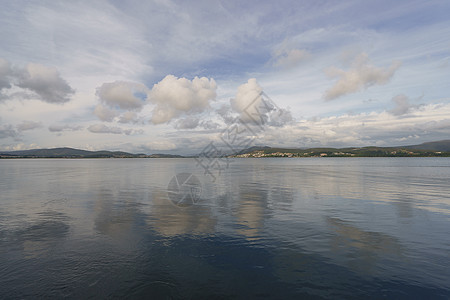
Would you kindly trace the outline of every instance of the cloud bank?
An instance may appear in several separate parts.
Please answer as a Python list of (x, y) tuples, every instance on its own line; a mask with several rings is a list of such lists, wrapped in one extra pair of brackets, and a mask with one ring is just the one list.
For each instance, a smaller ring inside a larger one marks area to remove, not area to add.
[(72, 131), (77, 131), (83, 129), (83, 127), (82, 126), (70, 125), (65, 124), (63, 125), (59, 124), (49, 125), (48, 130), (51, 132), (55, 132)]
[(42, 127), (43, 126), (41, 122), (28, 121), (24, 121), (17, 125), (17, 129), (20, 131), (24, 131), (31, 130)]
[(103, 124), (93, 124), (95, 125), (91, 125), (87, 128), (89, 132), (96, 133), (119, 134), (132, 135), (142, 134), (145, 132), (141, 129), (136, 130), (134, 129), (123, 129), (119, 127), (111, 126), (107, 126)]

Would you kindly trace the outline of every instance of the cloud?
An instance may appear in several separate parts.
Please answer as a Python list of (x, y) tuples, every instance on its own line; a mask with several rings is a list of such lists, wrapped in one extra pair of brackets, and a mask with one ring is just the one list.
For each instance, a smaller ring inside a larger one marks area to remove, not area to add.
[(83, 129), (83, 127), (82, 126), (68, 125), (61, 125), (53, 124), (55, 125), (50, 125), (48, 128), (50, 132), (54, 132), (71, 131), (77, 131)]
[(368, 55), (366, 53), (362, 53), (354, 59), (349, 70), (346, 71), (335, 67), (332, 67), (326, 70), (326, 73), (329, 77), (338, 79), (334, 86), (333, 86), (325, 92), (325, 100), (332, 100), (342, 96), (362, 90), (374, 85), (383, 85), (389, 82), (389, 81), (400, 66), (401, 62), (393, 62), (390, 67), (384, 69), (374, 66), (369, 63)]
[(392, 100), (395, 104), (394, 108), (388, 111), (389, 112), (394, 115), (399, 116), (406, 114), (410, 112), (412, 108), (416, 108), (418, 106), (410, 104), (409, 101), (408, 97), (402, 94), (399, 95), (395, 96)]
[[(20, 95), (23, 99), (33, 98), (37, 98), (45, 102), (52, 103), (64, 103), (69, 101), (71, 96), (75, 92), (69, 85), (60, 75), (56, 68), (46, 66), (39, 64), (31, 63), (27, 64), (25, 68), (11, 67), (8, 61), (0, 58), (0, 91), (12, 89), (14, 86), (22, 89), (19, 92), (15, 91), (10, 96), (2, 95), (2, 98), (11, 99), (15, 98), (14, 95)], [(32, 95), (26, 95), (27, 90), (28, 91), (32, 92)]]
[(220, 124), (211, 120), (209, 120), (201, 122), (200, 126), (207, 130), (214, 130), (220, 128)]
[(11, 79), (10, 77), (12, 73), (12, 70), (10, 65), (9, 62), (4, 59), (0, 58), (0, 91), (5, 88), (6, 89), (10, 88), (11, 86)]
[(145, 132), (141, 129), (137, 130), (133, 129), (123, 129), (119, 127), (107, 126), (103, 124), (93, 124), (95, 125), (91, 125), (87, 128), (90, 132), (94, 133), (98, 133), (119, 134), (132, 135), (137, 134), (142, 134)]
[(34, 129), (42, 127), (42, 123), (40, 122), (28, 121), (24, 121), (16, 126), (19, 131), (25, 131)]
[(37, 94), (41, 100), (51, 103), (62, 103), (70, 101), (70, 96), (75, 92), (61, 76), (55, 68), (49, 67), (39, 64), (29, 63), (24, 70), (19, 71), (18, 76), (17, 86), (31, 91)]
[(136, 124), (141, 123), (139, 124), (144, 124), (144, 120), (140, 119), (136, 112), (130, 111), (126, 111), (128, 112), (124, 112), (120, 117), (118, 121), (120, 123), (129, 123)]
[(186, 117), (188, 118), (179, 119), (175, 124), (175, 128), (180, 129), (193, 129), (197, 127), (200, 123), (200, 119), (199, 118), (191, 117)]
[(125, 135), (140, 135), (144, 134), (144, 130), (142, 129), (124, 129), (123, 132)]
[(17, 132), (12, 125), (0, 125), (0, 139), (8, 138), (10, 137), (14, 138), (17, 137), (18, 133)]
[[(239, 86), (235, 98), (230, 100), (232, 110), (233, 110), (239, 114), (239, 119), (245, 123), (250, 123), (255, 125), (282, 126), (289, 122), (293, 121), (292, 115), (288, 109), (282, 109), (276, 106), (274, 102), (264, 94), (262, 88), (257, 82), (255, 78), (250, 78), (248, 82)], [(223, 107), (218, 112), (225, 120), (229, 120), (231, 116), (229, 112)]]
[(217, 85), (213, 78), (209, 79), (205, 77), (195, 77), (192, 81), (185, 78), (178, 78), (172, 75), (168, 75), (158, 83), (154, 85), (150, 93), (150, 101), (156, 105), (153, 111), (151, 121), (155, 124), (165, 123), (184, 114), (189, 115), (189, 114), (200, 113), (209, 107), (209, 101), (216, 99), (216, 93)]
[(211, 120), (203, 120), (203, 122), (200, 118), (194, 117), (185, 117), (187, 118), (179, 119), (174, 123), (174, 127), (177, 129), (182, 129), (180, 130), (189, 129), (202, 128), (208, 130), (213, 130), (218, 129), (222, 126), (220, 124)]
[(363, 113), (353, 115), (349, 114), (304, 120), (289, 124), (281, 128), (267, 127), (257, 138), (254, 143), (263, 145), (293, 147), (308, 147), (329, 146), (333, 147), (366, 146), (372, 145), (379, 146), (385, 146), (413, 144), (427, 141), (440, 140), (450, 135), (450, 104), (440, 103), (411, 107), (409, 113), (400, 118), (387, 111)]
[(250, 78), (247, 83), (240, 85), (237, 92), (236, 97), (230, 100), (232, 109), (239, 114), (240, 119), (245, 122), (249, 122), (253, 121), (252, 116), (259, 116), (260, 114), (258, 109), (262, 102), (262, 96), (261, 98), (262, 88), (257, 82), (255, 78)]
[(102, 102), (109, 106), (113, 108), (119, 107), (120, 109), (129, 110), (140, 110), (145, 103), (146, 93), (149, 91), (145, 85), (138, 83), (122, 81), (116, 81), (109, 83), (105, 83), (97, 89), (97, 95)]
[(225, 123), (226, 124), (230, 124), (234, 122), (236, 118), (237, 117), (233, 115), (233, 110), (231, 106), (229, 105), (222, 105), (222, 106), (218, 108), (215, 112), (220, 116)]
[(279, 109), (274, 109), (271, 113), (269, 118), (268, 119), (267, 125), (271, 126), (280, 127), (284, 126), (285, 125), (294, 121), (294, 119), (292, 116), (291, 112), (287, 109), (281, 108), (277, 108)]
[(94, 113), (100, 120), (110, 122), (116, 120), (120, 123), (146, 123), (143, 119), (137, 115), (136, 111), (140, 111), (145, 106), (150, 104), (154, 105), (152, 112), (151, 123), (156, 124), (167, 123), (183, 115), (190, 115), (203, 112), (209, 107), (209, 101), (215, 99), (217, 86), (213, 79), (195, 77), (192, 81), (185, 78), (178, 78), (172, 75), (168, 75), (150, 89), (143, 84), (130, 82), (118, 81), (110, 83), (105, 83), (97, 89), (97, 96), (104, 105), (100, 104), (95, 108)]
[(122, 129), (118, 127), (113, 127), (107, 126), (103, 124), (96, 124), (94, 125), (90, 125), (88, 128), (89, 131), (93, 133), (107, 133), (118, 134), (122, 134)]
[(99, 104), (100, 105), (97, 105), (94, 111), (94, 113), (101, 121), (112, 122), (115, 117), (117, 116), (117, 112), (103, 105)]
[(285, 68), (292, 68), (296, 66), (301, 62), (310, 57), (310, 53), (308, 51), (300, 49), (282, 49), (275, 52), (273, 57), (274, 61), (274, 66)]

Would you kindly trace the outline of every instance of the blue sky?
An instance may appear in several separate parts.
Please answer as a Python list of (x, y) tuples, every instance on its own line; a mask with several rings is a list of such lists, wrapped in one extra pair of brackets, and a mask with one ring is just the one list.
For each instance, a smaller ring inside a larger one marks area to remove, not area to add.
[(211, 142), (220, 143), (220, 133), (231, 125), (232, 117), (242, 117), (242, 109), (262, 90), (286, 114), (282, 121), (268, 125), (252, 137), (256, 145), (296, 147), (331, 146), (403, 145), (450, 138), (450, 3), (446, 1), (238, 1), (160, 1), (2, 1), (0, 15), (0, 150), (60, 147), (65, 146), (95, 150), (102, 149), (149, 153), (197, 153)]

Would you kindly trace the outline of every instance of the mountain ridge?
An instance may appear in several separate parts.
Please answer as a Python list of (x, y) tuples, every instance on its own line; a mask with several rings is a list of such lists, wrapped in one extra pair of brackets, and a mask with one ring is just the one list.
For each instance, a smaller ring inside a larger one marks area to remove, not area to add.
[[(450, 140), (441, 140), (439, 141), (427, 142), (416, 145), (385, 147), (372, 146), (362, 147), (350, 147), (340, 148), (326, 147), (304, 148), (288, 148), (261, 146), (253, 146), (230, 156), (239, 157), (247, 157), (286, 156), (290, 157), (309, 156), (450, 156)], [(8, 151), (0, 151), (0, 158), (173, 158), (196, 157), (194, 156), (186, 156), (167, 154), (135, 154), (122, 151), (106, 151), (108, 150), (92, 151), (67, 147), (60, 147), (58, 148), (51, 148)], [(252, 153), (264, 156), (251, 156)]]
[(314, 157), (318, 156), (322, 157), (326, 156), (330, 157), (346, 157), (350, 156), (365, 157), (402, 157), (409, 156), (413, 157), (428, 156), (450, 156), (450, 140), (442, 140), (440, 141), (428, 142), (416, 145), (401, 146), (383, 147), (374, 146), (358, 147), (335, 148), (331, 147), (301, 148), (285, 148), (261, 146), (262, 147), (252, 147), (241, 151), (235, 155), (231, 156), (236, 157)]
[(181, 157), (181, 156), (166, 154), (153, 154), (149, 155), (143, 154), (134, 154), (122, 151), (106, 151), (108, 150), (92, 151), (79, 149), (67, 147), (62, 147), (58, 148), (32, 149), (28, 150), (6, 151), (0, 151), (0, 157), (5, 158), (144, 158), (149, 157), (156, 158), (177, 157)]

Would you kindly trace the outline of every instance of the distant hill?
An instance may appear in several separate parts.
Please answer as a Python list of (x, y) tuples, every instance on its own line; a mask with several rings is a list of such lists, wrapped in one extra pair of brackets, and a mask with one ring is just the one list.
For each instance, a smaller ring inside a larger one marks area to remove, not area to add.
[(147, 155), (148, 158), (184, 158), (184, 156), (177, 155), (165, 154), (150, 154), (152, 155)]
[(428, 142), (417, 145), (413, 145), (404, 147), (404, 148), (411, 149), (424, 150), (441, 151), (446, 152), (450, 152), (450, 140), (441, 140), (443, 141)]
[(442, 141), (430, 142), (416, 145), (393, 147), (374, 147), (376, 146), (362, 147), (334, 148), (309, 148), (305, 149), (295, 148), (276, 148), (264, 146), (260, 147), (252, 147), (241, 151), (232, 157), (412, 157), (443, 156), (447, 157), (450, 156), (450, 140), (444, 140)]
[(170, 157), (182, 157), (178, 156), (165, 154), (145, 155), (147, 154), (133, 154), (125, 152), (119, 151), (92, 151), (76, 149), (72, 148), (65, 147), (63, 148), (41, 149), (37, 149), (16, 151), (0, 152), (0, 158), (68, 158), (128, 158), (151, 157), (159, 158)]
[[(350, 156), (363, 157), (402, 157), (409, 156), (413, 157), (428, 156), (450, 156), (450, 140), (443, 140), (441, 141), (429, 142), (418, 145), (414, 145), (394, 147), (377, 147), (373, 146), (367, 147), (328, 148), (277, 148), (265, 146), (254, 146), (241, 151), (234, 155), (229, 155), (235, 157), (309, 157), (313, 156), (328, 157), (346, 157)], [(63, 147), (64, 148), (38, 149), (15, 151), (0, 151), (0, 158), (182, 158), (186, 156), (166, 154), (153, 154), (149, 155), (143, 154), (135, 154), (119, 151), (92, 151)]]

